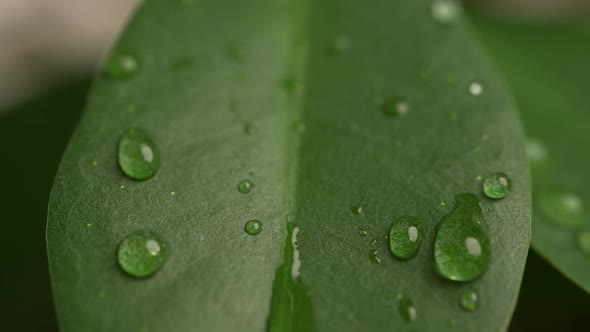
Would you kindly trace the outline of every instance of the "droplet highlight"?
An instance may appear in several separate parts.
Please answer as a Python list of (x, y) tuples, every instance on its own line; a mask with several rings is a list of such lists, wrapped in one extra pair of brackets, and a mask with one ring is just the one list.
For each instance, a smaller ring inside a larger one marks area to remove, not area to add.
[(434, 0), (431, 5), (431, 13), (434, 20), (442, 24), (451, 24), (459, 20), (462, 16), (463, 8), (459, 0)]
[(468, 289), (463, 292), (461, 297), (460, 304), (463, 310), (470, 312), (474, 312), (478, 309), (480, 300), (479, 295), (476, 290), (472, 289)]
[(260, 221), (256, 220), (250, 220), (248, 221), (247, 221), (244, 228), (247, 234), (252, 235), (257, 235), (261, 233), (262, 229), (262, 224)]
[(117, 255), (118, 263), (122, 270), (131, 276), (141, 278), (149, 277), (159, 271), (166, 262), (168, 255), (168, 249), (166, 243), (156, 234), (152, 232), (143, 230), (134, 233), (126, 237), (119, 245)]
[(549, 221), (557, 225), (565, 227), (578, 227), (584, 223), (584, 204), (581, 198), (576, 194), (569, 192), (553, 192), (549, 193), (545, 193), (540, 195), (537, 201), (539, 208)]
[(399, 311), (400, 315), (405, 322), (411, 322), (416, 320), (417, 318), (417, 311), (412, 300), (408, 298), (402, 296), (399, 300)]
[(107, 76), (114, 79), (125, 79), (134, 76), (140, 69), (140, 63), (137, 57), (130, 53), (126, 53), (116, 51), (111, 54), (104, 66), (104, 71)]
[(238, 187), (237, 187), (239, 192), (243, 194), (247, 194), (250, 193), (254, 186), (254, 184), (249, 180), (243, 180), (239, 182)]
[(154, 176), (158, 170), (160, 163), (160, 159), (159, 152), (155, 143), (148, 133), (139, 128), (131, 128), (124, 132), (119, 141), (118, 152), (118, 162), (121, 169), (128, 177), (138, 181), (146, 180)]
[(483, 228), (484, 222), (483, 214), (478, 199), (473, 193), (455, 195), (455, 204), (451, 212), (442, 218), (439, 225), (435, 241), (435, 266), (438, 274), (444, 278), (455, 281), (471, 281), (482, 275), (488, 269), (491, 258), (490, 246), (488, 238)]
[(399, 260), (406, 260), (414, 257), (417, 253), (421, 245), (424, 238), (424, 224), (420, 219), (410, 216), (403, 216), (393, 222), (390, 230), (389, 239), (389, 245), (392, 255)]
[(507, 197), (511, 193), (512, 187), (512, 181), (509, 176), (503, 173), (493, 173), (486, 177), (483, 183), (483, 192), (488, 198), (493, 199), (501, 199)]

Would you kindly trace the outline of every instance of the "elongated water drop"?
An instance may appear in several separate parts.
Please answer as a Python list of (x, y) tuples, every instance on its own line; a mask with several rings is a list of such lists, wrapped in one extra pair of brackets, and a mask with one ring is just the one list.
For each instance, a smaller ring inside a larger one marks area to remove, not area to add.
[(541, 194), (538, 200), (538, 205), (545, 216), (552, 222), (557, 225), (567, 227), (576, 227), (584, 223), (584, 205), (582, 199), (574, 193), (564, 192), (552, 192)]
[(152, 232), (143, 230), (131, 234), (124, 239), (119, 245), (117, 255), (119, 266), (128, 274), (132, 276), (141, 278), (151, 276), (161, 269), (168, 257), (168, 249), (166, 243), (156, 234)]
[(394, 221), (391, 227), (389, 238), (390, 249), (393, 256), (401, 260), (406, 260), (415, 256), (424, 238), (424, 229), (423, 222), (417, 218), (409, 216), (404, 216)]
[(506, 174), (502, 173), (494, 173), (488, 176), (487, 176), (483, 183), (483, 191), (485, 195), (489, 198), (494, 199), (501, 199), (507, 197), (511, 193), (512, 187), (512, 182), (510, 178)]
[(238, 191), (241, 193), (246, 194), (250, 193), (253, 187), (254, 186), (252, 182), (248, 180), (242, 180), (238, 185)]
[(435, 241), (435, 264), (438, 274), (447, 279), (455, 281), (468, 281), (476, 279), (484, 273), (489, 265), (491, 257), (489, 241), (487, 235), (482, 228), (484, 221), (482, 211), (477, 198), (473, 193), (455, 195), (455, 205), (450, 213), (443, 217), (439, 225)]
[(411, 299), (405, 297), (401, 297), (399, 300), (399, 312), (403, 320), (407, 322), (411, 322), (416, 320), (417, 316), (417, 311)]
[(262, 230), (262, 224), (260, 221), (256, 220), (248, 220), (250, 221), (246, 222), (244, 229), (249, 235), (258, 235)]
[(476, 290), (472, 289), (468, 289), (463, 292), (460, 303), (462, 308), (466, 311), (473, 312), (477, 310), (479, 306), (480, 298), (479, 300), (479, 295)]
[(137, 128), (129, 128), (120, 138), (118, 149), (118, 162), (121, 169), (128, 177), (137, 180), (146, 180), (154, 176), (159, 168), (160, 160), (159, 152), (153, 140), (144, 130)]
[(138, 58), (134, 55), (130, 53), (114, 52), (108, 59), (104, 67), (105, 74), (111, 78), (118, 79), (124, 79), (133, 76), (138, 72), (140, 68), (140, 64)]

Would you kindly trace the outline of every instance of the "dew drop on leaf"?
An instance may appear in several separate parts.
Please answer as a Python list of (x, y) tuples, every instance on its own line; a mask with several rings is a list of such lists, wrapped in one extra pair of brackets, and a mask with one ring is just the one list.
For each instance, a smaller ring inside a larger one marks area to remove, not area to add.
[(397, 96), (391, 96), (380, 103), (380, 107), (383, 114), (389, 117), (397, 117), (406, 115), (410, 111), (410, 107), (408, 102), (404, 98)]
[(461, 298), (460, 302), (462, 309), (469, 312), (473, 312), (477, 310), (478, 309), (480, 300), (479, 295), (475, 289), (468, 289), (463, 292)]
[(350, 208), (351, 212), (355, 214), (356, 215), (360, 215), (362, 212), (362, 206), (358, 205), (351, 205)]
[(552, 222), (557, 225), (567, 227), (576, 227), (584, 223), (584, 205), (582, 199), (576, 194), (568, 192), (552, 192), (541, 194), (538, 200), (538, 205), (543, 214)]
[(424, 237), (424, 230), (423, 223), (417, 218), (409, 216), (403, 216), (396, 220), (395, 220), (390, 229), (389, 242), (391, 252), (393, 256), (401, 260), (406, 260), (412, 258), (417, 254)]
[(502, 173), (493, 173), (486, 177), (483, 183), (483, 192), (488, 198), (493, 199), (501, 199), (507, 197), (511, 193), (512, 187), (512, 182), (510, 178), (506, 174)]
[(362, 237), (366, 236), (367, 234), (368, 236), (368, 232), (365, 230), (361, 228), (358, 231), (359, 235)]
[(119, 141), (118, 152), (118, 162), (121, 169), (128, 177), (137, 180), (146, 180), (154, 176), (159, 168), (160, 160), (159, 152), (153, 140), (148, 133), (141, 129), (137, 128), (130, 128), (124, 132)]
[(104, 67), (104, 71), (107, 76), (111, 78), (118, 79), (123, 79), (128, 78), (135, 75), (139, 71), (140, 67), (140, 63), (137, 57), (129, 53), (114, 52), (108, 59)]
[(254, 185), (250, 180), (242, 180), (238, 185), (238, 191), (241, 193), (246, 194), (250, 193)]
[(474, 96), (480, 96), (483, 92), (483, 85), (479, 82), (472, 82), (469, 86), (469, 93)]
[(132, 276), (141, 278), (151, 276), (161, 269), (168, 257), (168, 251), (167, 246), (163, 240), (155, 233), (147, 231), (138, 231), (126, 237), (120, 244), (118, 248), (117, 257), (119, 266), (128, 274)]
[(435, 241), (435, 263), (438, 274), (444, 278), (455, 281), (468, 281), (476, 279), (486, 271), (490, 262), (491, 256), (488, 237), (482, 228), (483, 216), (477, 197), (472, 193), (455, 195), (455, 204), (451, 212), (442, 218), (439, 225)]
[(369, 258), (372, 263), (379, 264), (381, 263), (381, 259), (378, 256), (378, 250), (376, 249), (371, 249), (369, 252)]
[(250, 220), (248, 221), (247, 221), (244, 228), (247, 234), (248, 233), (250, 235), (258, 235), (262, 230), (262, 224), (260, 221), (256, 220)]
[(417, 311), (412, 300), (408, 298), (402, 296), (399, 300), (399, 312), (403, 320), (407, 322), (411, 322), (416, 320), (417, 316)]
[(433, 0), (431, 7), (431, 13), (435, 21), (436, 21), (442, 24), (451, 24), (457, 21), (461, 17), (463, 10), (460, 0)]

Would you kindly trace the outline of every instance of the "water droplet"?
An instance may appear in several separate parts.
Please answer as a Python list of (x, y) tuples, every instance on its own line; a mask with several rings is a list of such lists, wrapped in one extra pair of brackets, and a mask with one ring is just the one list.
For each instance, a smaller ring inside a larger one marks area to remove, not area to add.
[(477, 310), (478, 309), (480, 300), (477, 291), (473, 289), (468, 289), (463, 292), (460, 303), (462, 308), (466, 311), (473, 312)]
[(530, 162), (534, 163), (538, 163), (542, 162), (546, 160), (547, 154), (545, 146), (539, 141), (535, 139), (529, 138), (526, 142), (526, 154)]
[(409, 259), (415, 256), (424, 238), (424, 230), (423, 223), (417, 218), (409, 216), (403, 216), (396, 220), (391, 227), (389, 238), (390, 249), (393, 256), (401, 260)]
[(258, 235), (262, 230), (262, 224), (260, 221), (256, 220), (249, 220), (245, 225), (245, 231), (250, 235)]
[(369, 258), (372, 263), (379, 264), (381, 263), (381, 259), (378, 256), (378, 250), (376, 249), (371, 249), (369, 252)]
[(401, 297), (399, 300), (399, 312), (403, 320), (407, 322), (411, 322), (416, 320), (417, 316), (417, 311), (411, 299), (405, 297)]
[(473, 193), (455, 195), (455, 205), (450, 213), (443, 217), (439, 224), (438, 230), (435, 241), (435, 261), (437, 272), (444, 278), (455, 281), (469, 281), (477, 278), (487, 270), (491, 257), (488, 238), (481, 225), (484, 220), (481, 208), (478, 199)]
[(394, 117), (406, 115), (410, 111), (410, 107), (408, 103), (404, 98), (397, 96), (392, 96), (382, 101), (380, 106), (381, 110), (386, 116), (390, 117)]
[(114, 51), (115, 52), (111, 54), (106, 63), (104, 69), (105, 74), (111, 78), (118, 79), (123, 79), (128, 78), (135, 75), (139, 71), (140, 67), (140, 63), (136, 56), (129, 53), (123, 53)]
[(147, 231), (138, 231), (126, 237), (119, 246), (117, 254), (119, 266), (128, 274), (135, 277), (147, 277), (152, 275), (162, 268), (168, 256), (167, 246), (157, 234)]
[(351, 45), (351, 41), (348, 37), (344, 35), (340, 35), (333, 40), (332, 47), (333, 51), (337, 53), (341, 53), (346, 51), (350, 49)]
[(144, 131), (138, 128), (129, 128), (120, 138), (118, 150), (118, 163), (123, 172), (129, 177), (136, 180), (146, 180), (155, 175), (159, 167), (160, 159), (158, 150), (152, 138)]
[(584, 205), (582, 199), (574, 193), (557, 192), (555, 193), (547, 193), (540, 196), (538, 200), (538, 205), (543, 213), (549, 220), (558, 225), (568, 227), (576, 227), (584, 223)]
[(355, 214), (355, 215), (359, 215), (362, 214), (362, 206), (358, 205), (352, 205), (350, 208), (351, 212)]
[(578, 244), (585, 254), (590, 255), (590, 231), (586, 230), (579, 234), (578, 240)]
[(358, 232), (361, 237), (363, 237), (369, 234), (368, 233), (367, 231), (363, 229), (359, 229)]
[(251, 181), (247, 180), (244, 180), (239, 183), (237, 188), (240, 193), (246, 194), (250, 193), (254, 186), (254, 185)]
[(506, 174), (500, 173), (494, 173), (488, 176), (487, 176), (483, 183), (483, 192), (488, 198), (493, 199), (501, 199), (507, 197), (511, 192), (512, 186), (512, 182), (510, 178)]
[(434, 19), (438, 22), (444, 24), (450, 24), (455, 22), (461, 17), (463, 9), (461, 4), (459, 0), (433, 0), (431, 7), (431, 12)]
[(469, 87), (469, 92), (474, 96), (478, 96), (482, 94), (483, 92), (483, 86), (481, 83), (477, 82), (472, 82)]

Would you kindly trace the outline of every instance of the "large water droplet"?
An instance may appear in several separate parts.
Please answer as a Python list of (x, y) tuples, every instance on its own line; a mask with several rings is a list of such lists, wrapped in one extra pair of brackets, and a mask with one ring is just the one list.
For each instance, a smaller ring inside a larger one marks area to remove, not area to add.
[(401, 260), (409, 259), (415, 256), (424, 238), (424, 227), (422, 222), (417, 218), (409, 216), (404, 216), (394, 221), (394, 222), (391, 228), (389, 238), (391, 252), (393, 256)]
[(487, 176), (483, 183), (483, 191), (485, 195), (489, 198), (494, 199), (501, 199), (507, 197), (511, 192), (512, 186), (512, 182), (510, 178), (506, 174), (502, 173), (494, 173), (488, 176)]
[(483, 216), (477, 197), (470, 193), (455, 195), (455, 205), (450, 213), (443, 217), (439, 225), (435, 241), (435, 258), (436, 270), (442, 277), (456, 281), (469, 281), (475, 279), (485, 272), (489, 265), (491, 257), (488, 238), (482, 228)]
[(459, 0), (433, 0), (431, 7), (431, 12), (434, 19), (438, 22), (444, 24), (450, 24), (455, 22), (461, 17), (463, 9), (461, 4)]
[(120, 138), (118, 149), (118, 163), (123, 172), (129, 177), (136, 180), (145, 180), (150, 178), (155, 175), (159, 167), (160, 161), (159, 152), (153, 140), (144, 130), (137, 128), (129, 128)]
[(248, 221), (247, 221), (244, 228), (247, 234), (248, 233), (250, 235), (258, 235), (262, 230), (262, 224), (260, 221), (256, 220), (250, 220)]
[(472, 289), (468, 289), (463, 292), (460, 303), (462, 308), (466, 311), (472, 312), (476, 311), (479, 306), (479, 302), (480, 302), (479, 296), (476, 290)]
[(129, 53), (116, 52), (112, 53), (105, 64), (104, 69), (105, 74), (110, 77), (116, 79), (123, 79), (128, 78), (134, 75), (138, 72), (140, 68), (140, 64), (138, 59), (136, 56)]
[(117, 254), (119, 266), (128, 274), (135, 277), (147, 277), (152, 275), (162, 268), (168, 256), (168, 251), (166, 243), (155, 233), (147, 231), (138, 231), (126, 237), (119, 245)]
[(252, 189), (254, 186), (252, 182), (248, 180), (242, 180), (238, 185), (238, 191), (241, 193), (246, 194), (250, 193)]
[(554, 192), (556, 193), (546, 193), (541, 195), (538, 200), (538, 205), (545, 216), (552, 222), (558, 225), (568, 227), (576, 227), (584, 223), (584, 205), (582, 199), (574, 193)]
[(578, 239), (578, 243), (580, 247), (585, 254), (590, 255), (590, 231), (587, 230), (580, 233)]
[(401, 297), (399, 300), (399, 312), (403, 320), (407, 322), (411, 322), (416, 320), (417, 316), (417, 311), (411, 299), (405, 297)]
[(394, 117), (406, 115), (410, 111), (410, 107), (408, 103), (404, 98), (397, 96), (392, 96), (379, 103), (381, 110), (386, 116), (390, 117)]

